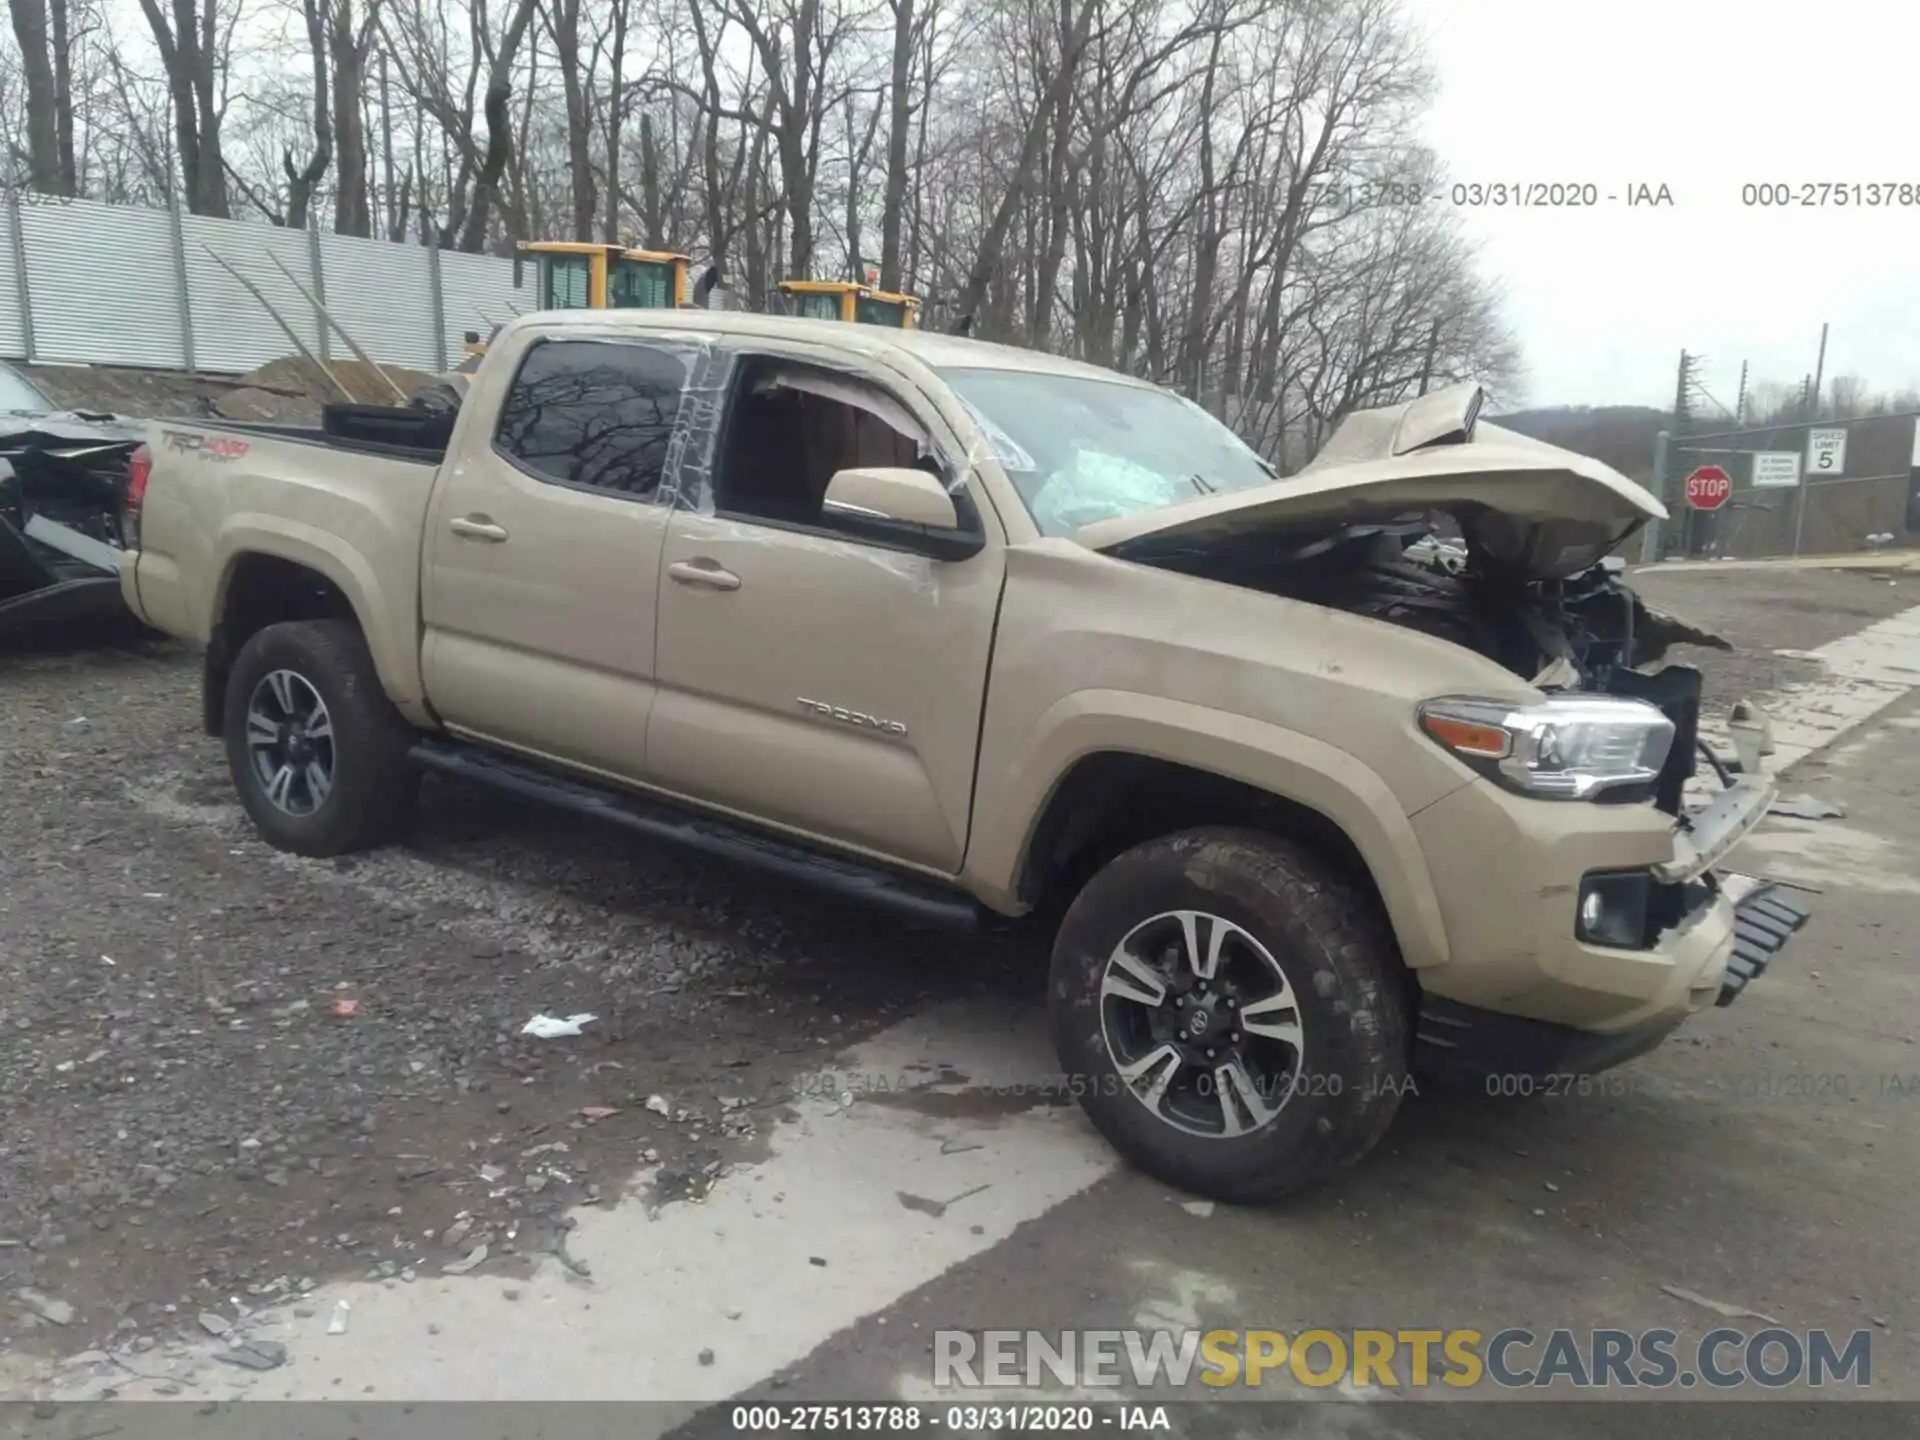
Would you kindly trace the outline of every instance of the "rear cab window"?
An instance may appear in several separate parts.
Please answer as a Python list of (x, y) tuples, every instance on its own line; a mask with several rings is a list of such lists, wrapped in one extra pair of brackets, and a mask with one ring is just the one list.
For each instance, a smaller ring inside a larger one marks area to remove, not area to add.
[(642, 500), (658, 496), (688, 377), (688, 358), (681, 352), (645, 342), (601, 340), (546, 340), (528, 349), (503, 403), (494, 439), (495, 450), (527, 474), (553, 483)]

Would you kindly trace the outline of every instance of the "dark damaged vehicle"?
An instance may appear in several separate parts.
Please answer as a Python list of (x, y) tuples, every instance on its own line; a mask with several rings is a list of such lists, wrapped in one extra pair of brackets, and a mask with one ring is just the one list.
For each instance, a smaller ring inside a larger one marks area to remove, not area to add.
[(125, 541), (123, 526), (134, 455), (145, 438), (145, 423), (108, 414), (63, 410), (16, 371), (0, 364), (0, 647), (59, 633), (78, 622), (128, 617), (119, 582), (119, 564)]

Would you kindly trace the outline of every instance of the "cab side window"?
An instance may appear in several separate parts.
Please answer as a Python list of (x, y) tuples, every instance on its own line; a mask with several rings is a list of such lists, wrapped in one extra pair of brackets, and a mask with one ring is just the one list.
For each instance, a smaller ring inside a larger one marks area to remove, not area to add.
[(686, 361), (679, 354), (642, 342), (557, 340), (539, 343), (527, 352), (503, 405), (495, 441), (497, 451), (528, 473), (553, 483), (649, 500), (658, 492), (687, 377)]

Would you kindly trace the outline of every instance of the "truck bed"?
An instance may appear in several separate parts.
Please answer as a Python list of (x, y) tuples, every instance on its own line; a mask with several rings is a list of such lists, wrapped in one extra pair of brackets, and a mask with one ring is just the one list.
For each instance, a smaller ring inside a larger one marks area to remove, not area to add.
[(320, 427), (217, 420), (209, 426), (224, 432), (257, 436), (332, 449), (437, 465), (443, 459), (450, 440), (455, 416), (451, 413), (407, 407), (354, 404), (330, 404), (323, 407)]
[[(149, 443), (153, 462), (141, 509), (137, 560), (122, 572), (124, 593), (142, 619), (156, 628), (207, 643), (219, 619), (218, 602), (233, 555), (252, 554), (306, 567), (336, 585), (372, 596), (382, 624), (369, 626), (369, 643), (405, 695), (417, 694), (419, 569), (423, 519), (447, 444), (428, 427), (447, 420), (430, 412), (379, 412), (370, 425), (365, 412), (380, 407), (354, 407), (317, 427), (182, 419), (154, 422)], [(372, 436), (399, 433), (410, 423), (420, 443), (398, 443)]]

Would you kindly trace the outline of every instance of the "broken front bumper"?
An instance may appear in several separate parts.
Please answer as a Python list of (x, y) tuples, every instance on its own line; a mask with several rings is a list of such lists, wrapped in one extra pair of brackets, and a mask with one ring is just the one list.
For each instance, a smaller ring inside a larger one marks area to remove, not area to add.
[(1777, 792), (1764, 771), (1765, 717), (1745, 706), (1749, 733), (1736, 735), (1738, 759), (1715, 757), (1726, 784), (1689, 782), (1682, 816), (1653, 805), (1549, 805), (1487, 785), (1466, 786), (1413, 818), (1434, 878), (1454, 959), (1418, 972), (1424, 996), (1419, 1034), (1425, 1050), (1493, 1053), (1490, 1069), (1531, 1068), (1525, 1057), (1577, 1069), (1605, 1068), (1648, 1048), (1688, 1016), (1734, 998), (1770, 963), (1808, 918), (1806, 905), (1788, 890), (1724, 870), (1728, 858), (1766, 816)]
[(1694, 879), (1716, 866), (1764, 819), (1778, 792), (1774, 782), (1763, 774), (1739, 777), (1704, 809), (1687, 814), (1675, 833), (1672, 860), (1650, 867), (1655, 879), (1664, 884), (1681, 884)]

